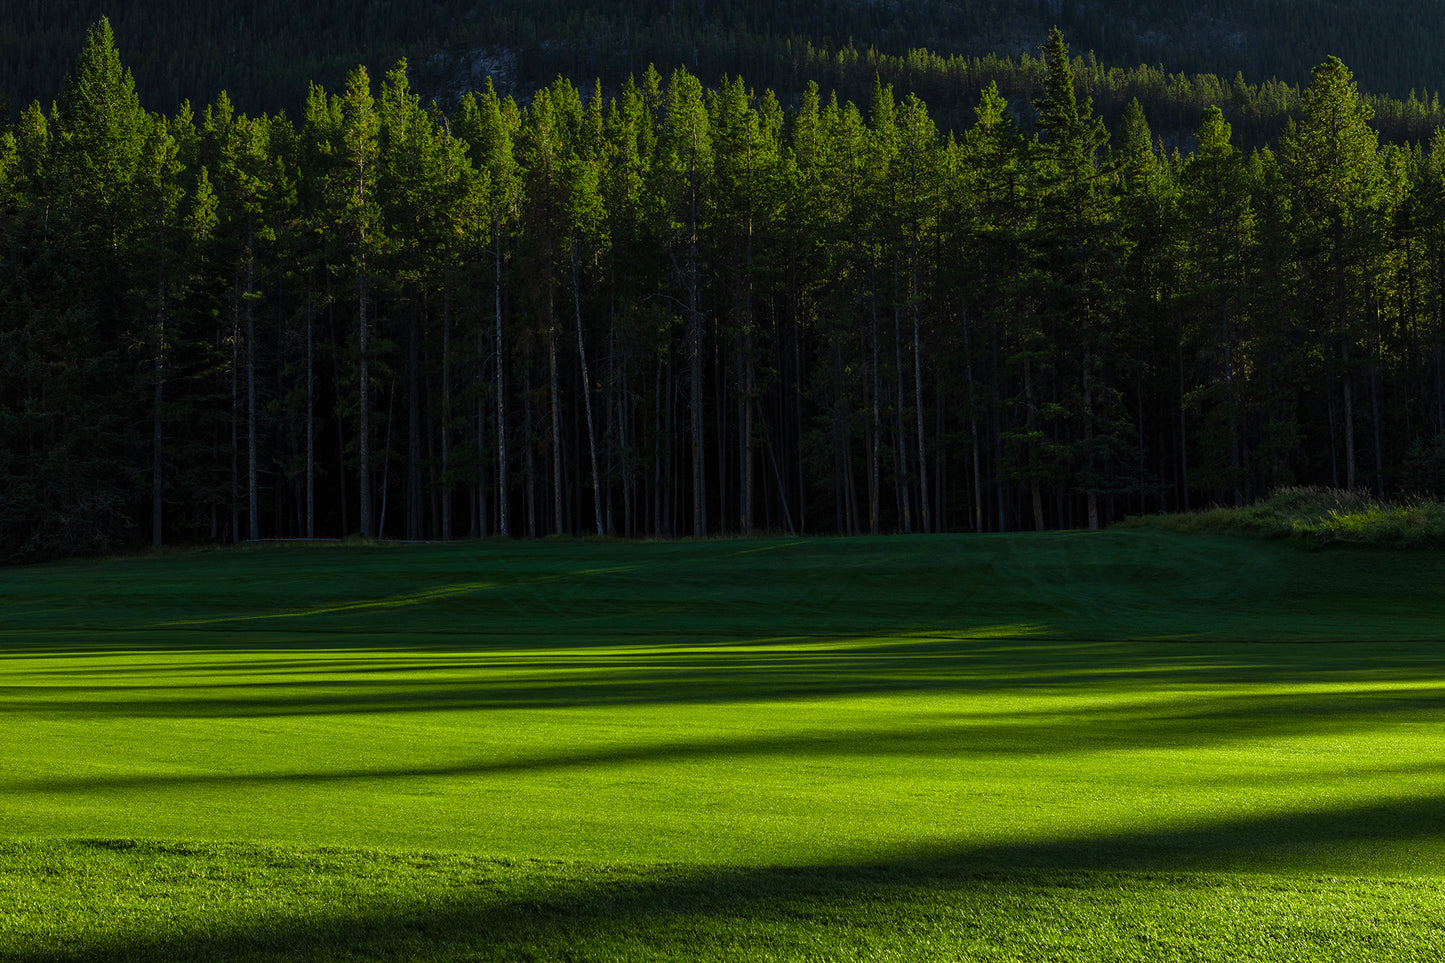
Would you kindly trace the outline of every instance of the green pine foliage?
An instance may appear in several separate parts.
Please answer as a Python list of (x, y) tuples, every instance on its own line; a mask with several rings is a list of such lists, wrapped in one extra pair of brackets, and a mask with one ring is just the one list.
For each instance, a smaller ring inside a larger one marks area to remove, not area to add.
[(495, 535), (707, 536), (765, 531), (844, 534), (1100, 527), (1129, 515), (1249, 502), (1284, 485), (1367, 488), (1378, 501), (1439, 493), (1438, 440), (1445, 431), (1445, 139), (1423, 147), (1381, 143), (1373, 109), (1340, 59), (1321, 64), (1278, 148), (1244, 151), (1227, 104), (1194, 116), (1189, 154), (1165, 148), (1143, 98), (1132, 98), (1112, 133), (1061, 30), (1047, 37), (1036, 99), (1011, 101), (999, 83), (982, 84), (966, 128), (952, 132), (923, 98), (874, 76), (862, 105), (809, 84), (795, 106), (736, 77), (709, 88), (689, 70), (646, 71), (612, 91), (559, 78), (522, 103), (488, 83), (448, 111), (423, 99), (404, 60), (382, 76), (356, 66), (336, 93), (312, 84), (299, 119), (239, 112), (228, 96), (168, 115), (145, 111), (106, 20), (94, 25), (62, 96), (49, 111), (36, 101), (0, 137), (0, 413), (6, 444), (0, 458), (0, 556), (23, 559), (143, 544), (348, 535), (416, 539)]
[(1114, 125), (1131, 99), (1140, 98), (1157, 132), (1186, 139), (1204, 106), (1225, 106), (1243, 144), (1254, 146), (1277, 136), (1285, 115), (1295, 112), (1312, 67), (1333, 54), (1358, 67), (1375, 103), (1379, 126), (1388, 138), (1424, 140), (1445, 118), (1439, 103), (1441, 40), (1428, 10), (1412, 0), (1360, 4), (1346, 0), (1210, 0), (1200, 3), (1101, 0), (1095, 3), (901, 0), (883, 8), (860, 0), (710, 0), (704, 4), (625, 0), (387, 0), (360, 5), (342, 0), (250, 0), (246, 3), (183, 4), (173, 0), (140, 0), (120, 5), (76, 0), (66, 3), (22, 4), (0, 23), (0, 106), (18, 110), (35, 98), (48, 102), (71, 67), (75, 46), (93, 20), (109, 13), (147, 105), (172, 112), (184, 101), (210, 103), (225, 89), (245, 111), (302, 113), (309, 82), (339, 90), (358, 61), (379, 78), (402, 56), (411, 60), (418, 90), (449, 105), (494, 72), (505, 92), (523, 98), (562, 75), (576, 79), (598, 77), (613, 91), (655, 62), (664, 75), (681, 66), (707, 83), (738, 74), (794, 103), (809, 81), (865, 104), (875, 78), (925, 99), (939, 127), (960, 131), (971, 123), (974, 93), (994, 79), (1011, 100), (1022, 105), (1040, 95), (1046, 69), (1036, 47), (1051, 25), (1062, 25), (1080, 56), (1074, 67), (1100, 115)]

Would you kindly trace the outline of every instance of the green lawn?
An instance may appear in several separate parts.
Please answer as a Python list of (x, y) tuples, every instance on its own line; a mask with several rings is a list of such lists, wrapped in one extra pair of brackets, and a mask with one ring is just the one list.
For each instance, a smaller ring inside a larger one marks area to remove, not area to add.
[(7, 959), (908, 959), (1439, 959), (1445, 936), (1445, 553), (1333, 548), (1135, 530), (1093, 534), (677, 543), (492, 542), (400, 547), (278, 546), (0, 570), (0, 958)]

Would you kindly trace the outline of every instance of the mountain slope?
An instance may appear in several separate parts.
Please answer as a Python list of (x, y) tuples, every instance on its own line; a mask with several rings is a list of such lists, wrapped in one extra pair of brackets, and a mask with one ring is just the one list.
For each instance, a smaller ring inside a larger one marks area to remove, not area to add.
[(256, 112), (299, 108), (310, 80), (335, 90), (349, 67), (364, 61), (377, 73), (405, 54), (425, 89), (443, 94), (489, 73), (523, 95), (562, 73), (583, 82), (598, 75), (607, 83), (655, 63), (663, 73), (680, 64), (704, 78), (739, 73), (756, 86), (793, 92), (815, 72), (798, 54), (808, 44), (831, 52), (849, 46), (900, 55), (916, 48), (974, 56), (1035, 52), (1051, 24), (1063, 25), (1075, 52), (1094, 51), (1102, 62), (1115, 65), (1162, 64), (1166, 69), (1306, 83), (1312, 66), (1334, 53), (1350, 64), (1364, 89), (1396, 96), (1445, 87), (1445, 37), (1438, 29), (1438, 5), (1396, 0), (1367, 4), (1345, 0), (1120, 0), (1009, 2), (1005, 0), (693, 0), (369, 0), (237, 0), (208, 4), (164, 0), (72, 0), (66, 3), (24, 3), (0, 22), (0, 92), (13, 107), (56, 96), (88, 24), (107, 14), (148, 107), (170, 112), (184, 99), (204, 104), (225, 88), (241, 109)]

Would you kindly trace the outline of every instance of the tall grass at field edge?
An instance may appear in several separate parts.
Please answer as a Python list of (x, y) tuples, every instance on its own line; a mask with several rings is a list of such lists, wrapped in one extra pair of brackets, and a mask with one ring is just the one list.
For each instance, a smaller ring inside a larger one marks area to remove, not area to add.
[(1124, 527), (1145, 528), (1187, 534), (1227, 534), (1286, 539), (1316, 546), (1344, 543), (1393, 548), (1445, 548), (1445, 503), (1424, 499), (1411, 499), (1395, 503), (1381, 502), (1364, 491), (1305, 486), (1280, 488), (1267, 497), (1242, 508), (1214, 507), (1192, 513), (1136, 517), (1125, 521)]

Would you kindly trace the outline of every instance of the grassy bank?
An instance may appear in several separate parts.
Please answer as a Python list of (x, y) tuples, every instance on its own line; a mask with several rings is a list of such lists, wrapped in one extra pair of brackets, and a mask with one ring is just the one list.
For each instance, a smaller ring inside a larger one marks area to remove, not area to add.
[(1445, 503), (1424, 499), (1412, 499), (1397, 503), (1385, 503), (1364, 492), (1312, 487), (1283, 488), (1266, 498), (1241, 508), (1215, 507), (1198, 512), (1134, 518), (1125, 526), (1188, 534), (1237, 534), (1288, 539), (1315, 546), (1342, 543), (1388, 548), (1445, 548)]
[(1135, 531), (1088, 534), (698, 543), (481, 543), (394, 547), (283, 547), (41, 566), (0, 573), (0, 957), (12, 959), (169, 959), (189, 945), (197, 958), (336, 959), (676, 958), (815, 959), (934, 957), (1096, 959), (1427, 959), (1438, 948), (1445, 867), (1445, 745), (1439, 738), (1445, 555), (1366, 549), (1308, 553), (1287, 542)]

